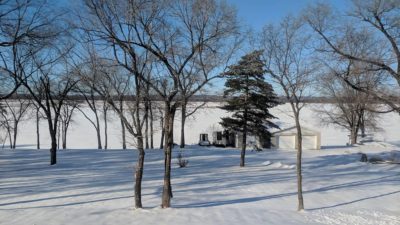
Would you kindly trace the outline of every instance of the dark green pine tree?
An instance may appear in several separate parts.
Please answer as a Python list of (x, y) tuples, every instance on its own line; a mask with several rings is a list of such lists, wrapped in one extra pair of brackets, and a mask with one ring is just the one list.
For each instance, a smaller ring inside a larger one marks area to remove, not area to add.
[(264, 80), (264, 65), (261, 58), (262, 51), (255, 51), (242, 57), (240, 61), (236, 64), (228, 67), (228, 71), (223, 74), (227, 79), (225, 85), (224, 97), (227, 98), (227, 104), (221, 107), (223, 109), (233, 113), (231, 117), (224, 117), (220, 123), (225, 129), (236, 131), (242, 133), (242, 142), (240, 166), (245, 166), (245, 156), (247, 135), (259, 136), (261, 138), (270, 138), (270, 133), (267, 129), (273, 127), (279, 128), (277, 125), (270, 121), (274, 116), (270, 114), (269, 109), (279, 104), (277, 97), (271, 85)]

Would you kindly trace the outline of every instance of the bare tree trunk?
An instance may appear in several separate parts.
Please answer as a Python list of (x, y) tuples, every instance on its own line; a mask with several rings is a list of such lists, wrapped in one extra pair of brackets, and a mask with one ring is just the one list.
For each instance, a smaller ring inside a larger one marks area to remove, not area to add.
[(161, 132), (160, 148), (161, 149), (165, 148), (164, 147), (164, 138), (165, 134), (164, 121), (164, 117), (163, 115), (160, 119), (160, 125), (162, 129)]
[(67, 131), (67, 128), (65, 123), (62, 123), (62, 149), (64, 149), (65, 151), (66, 147)]
[(148, 100), (146, 100), (145, 105), (145, 116), (146, 114), (145, 119), (145, 148), (148, 149), (149, 149), (149, 118), (148, 114), (149, 116), (149, 111)]
[(297, 170), (297, 179), (298, 197), (298, 211), (304, 210), (304, 204), (302, 186), (302, 132), (298, 113), (295, 113), (295, 118), (297, 133), (297, 160), (296, 164)]
[(366, 136), (365, 131), (365, 112), (363, 111), (360, 116), (359, 121), (359, 129), (361, 129), (361, 137), (364, 138)]
[(97, 112), (96, 110), (95, 114), (96, 122), (96, 129), (97, 139), (98, 145), (98, 149), (102, 149), (101, 136), (101, 131), (99, 119)]
[(57, 141), (56, 136), (57, 134), (56, 130), (51, 130), (50, 133), (51, 137), (51, 141), (50, 158), (50, 165), (53, 165), (57, 163)]
[(18, 129), (18, 121), (15, 120), (14, 122), (13, 133), (13, 144), (12, 149), (16, 149), (16, 144)]
[[(122, 132), (122, 149), (126, 149), (126, 135), (124, 123), (121, 117), (120, 120)], [(120, 111), (122, 115), (123, 113), (123, 102), (124, 101), (120, 100)]]
[(354, 130), (355, 130), (353, 126), (350, 130), (350, 145), (354, 145), (356, 143), (356, 139), (354, 134)]
[(240, 163), (240, 167), (244, 167), (245, 165), (245, 155), (246, 149), (247, 135), (247, 131), (244, 131), (243, 133), (242, 140), (241, 155)]
[[(121, 128), (122, 142), (122, 149), (126, 149), (126, 134), (124, 122), (122, 118), (120, 117)], [(121, 114), (124, 114), (123, 107), (123, 101), (121, 98), (119, 101), (119, 109)]]
[(165, 130), (163, 126), (161, 133), (160, 150), (161, 149), (165, 148), (164, 147), (165, 132)]
[(161, 207), (164, 208), (169, 208), (170, 206), (170, 201), (173, 196), (172, 194), (171, 177), (171, 163), (173, 143), (173, 128), (174, 118), (176, 110), (175, 106), (171, 106), (171, 102), (166, 102), (165, 105), (166, 109), (165, 110), (165, 124), (164, 128), (165, 132), (165, 144), (164, 148), (165, 158), (165, 166), (164, 181), (162, 197), (162, 203)]
[[(53, 165), (57, 163), (57, 127), (58, 129), (57, 123), (57, 119), (54, 119), (54, 123), (53, 125), (52, 117), (50, 113), (50, 111), (46, 112), (46, 115), (49, 127), (49, 132), (51, 140), (50, 157), (50, 165)], [(58, 115), (53, 115), (56, 116)]]
[(53, 165), (57, 163), (57, 158), (56, 154), (57, 148), (57, 144), (55, 140), (54, 141), (53, 140), (51, 144), (50, 155), (51, 153), (50, 165)]
[(361, 132), (361, 137), (364, 137), (362, 138), (366, 137), (365, 129), (364, 120), (360, 126)]
[(121, 120), (122, 135), (122, 149), (126, 149), (126, 141), (125, 128), (122, 118)]
[(139, 153), (137, 162), (136, 166), (135, 175), (135, 207), (138, 208), (142, 208), (141, 193), (142, 180), (143, 174), (144, 162), (145, 152), (143, 146), (143, 139), (142, 135), (138, 135), (137, 140), (138, 145), (137, 146)]
[(62, 149), (66, 150), (64, 149), (66, 149), (66, 143), (67, 145), (66, 141), (67, 143), (66, 131), (63, 131), (62, 144)]
[(154, 132), (153, 122), (154, 118), (153, 117), (152, 104), (150, 100), (149, 104), (149, 108), (150, 124), (150, 149), (154, 149)]
[(181, 133), (180, 148), (185, 148), (185, 130), (186, 114), (186, 110), (187, 102), (183, 102), (181, 108)]
[(57, 146), (59, 150), (60, 147), (60, 126), (58, 126), (57, 129), (56, 134), (57, 132)]
[(39, 109), (37, 109), (36, 112), (36, 129), (37, 145), (37, 149), (40, 149), (40, 122)]
[(100, 132), (101, 132), (99, 128), (97, 129), (96, 130), (98, 145), (98, 149), (102, 149), (101, 139), (101, 135)]
[(107, 109), (105, 108), (103, 109), (104, 115), (104, 149), (107, 150), (108, 146), (108, 130), (107, 132), (108, 127), (107, 118)]
[(351, 128), (350, 135), (350, 144), (353, 145), (357, 143), (357, 130), (354, 126)]
[(10, 128), (8, 126), (7, 131), (9, 137), (10, 149), (14, 149), (13, 148), (12, 136)]

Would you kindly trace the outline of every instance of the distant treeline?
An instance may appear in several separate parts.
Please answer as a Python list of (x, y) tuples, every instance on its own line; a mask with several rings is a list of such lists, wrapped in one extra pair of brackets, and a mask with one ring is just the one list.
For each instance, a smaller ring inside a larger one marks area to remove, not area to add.
[[(220, 95), (195, 95), (190, 98), (191, 103), (192, 102), (223, 102), (227, 100), (227, 99)], [(327, 97), (318, 97), (312, 96), (314, 97), (302, 97), (302, 98), (301, 102), (310, 103), (335, 103), (337, 100)], [(33, 98), (29, 95), (25, 94), (16, 94), (18, 95), (13, 95), (8, 99), (29, 99)], [(70, 100), (84, 101), (85, 100), (84, 96), (80, 95), (71, 95), (67, 98)], [(160, 97), (156, 95), (153, 95), (149, 97), (151, 101), (163, 101)], [(131, 96), (126, 96), (124, 97), (124, 101), (133, 101), (135, 100), (135, 96), (129, 95)], [(280, 102), (284, 103), (288, 103), (290, 101), (285, 97), (281, 96), (277, 98), (279, 98)], [(400, 97), (392, 96), (392, 100), (395, 101), (399, 101)], [(95, 99), (100, 100), (105, 100), (100, 96), (95, 96)], [(374, 103), (380, 103), (377, 99)], [(116, 96), (114, 100), (118, 100)], [(177, 96), (176, 99), (179, 99), (179, 96)], [(57, 97), (53, 98), (57, 100)], [(342, 101), (345, 102), (345, 100)]]

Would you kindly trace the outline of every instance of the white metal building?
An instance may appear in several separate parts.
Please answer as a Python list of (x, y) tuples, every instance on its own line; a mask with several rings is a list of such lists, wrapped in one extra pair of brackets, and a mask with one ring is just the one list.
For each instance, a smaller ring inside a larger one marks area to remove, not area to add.
[[(289, 128), (278, 131), (279, 132), (272, 133), (271, 142), (273, 148), (282, 149), (296, 149), (297, 143), (297, 130), (295, 126)], [(303, 149), (314, 150), (319, 150), (321, 146), (321, 136), (320, 132), (304, 127), (302, 127), (302, 143)]]

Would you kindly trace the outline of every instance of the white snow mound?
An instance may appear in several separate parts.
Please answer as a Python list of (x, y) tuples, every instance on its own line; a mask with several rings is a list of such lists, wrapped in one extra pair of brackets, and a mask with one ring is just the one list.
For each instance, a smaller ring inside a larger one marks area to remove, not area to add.
[(270, 161), (266, 161), (262, 163), (262, 165), (267, 166), (272, 164), (272, 162)]
[(272, 168), (290, 169), (294, 169), (295, 167), (295, 165), (292, 165), (284, 164), (281, 162), (276, 162), (272, 163), (271, 161), (266, 161), (261, 164), (265, 166), (270, 166)]

